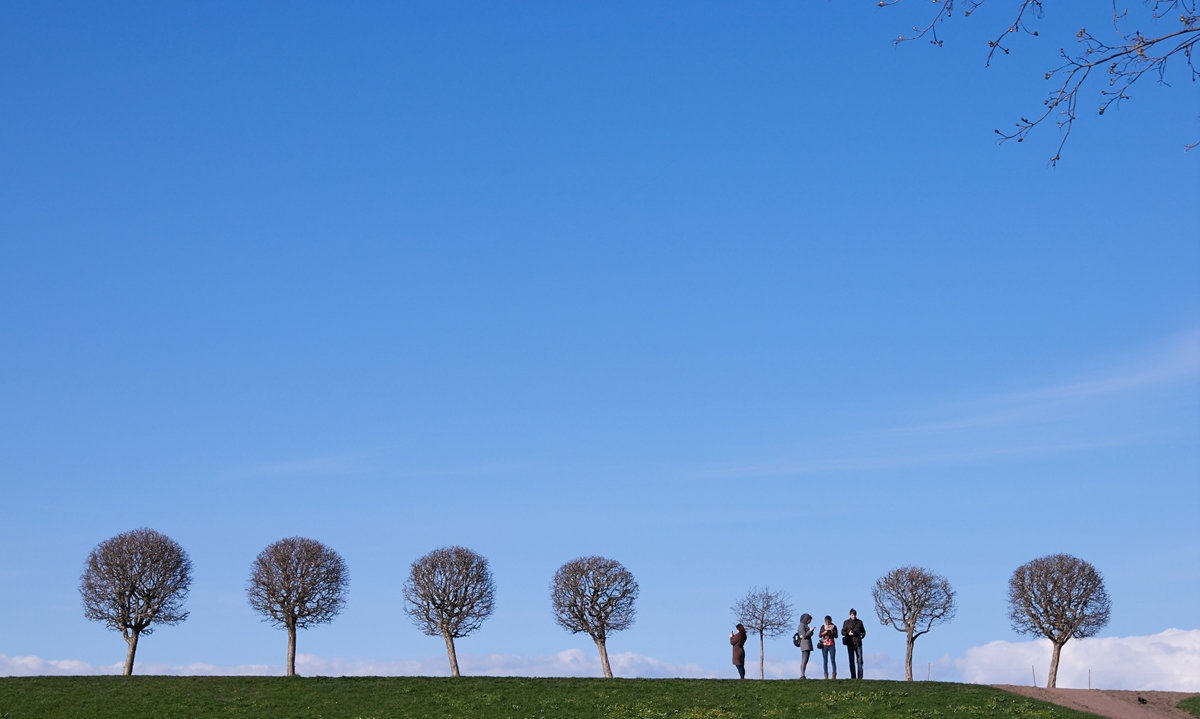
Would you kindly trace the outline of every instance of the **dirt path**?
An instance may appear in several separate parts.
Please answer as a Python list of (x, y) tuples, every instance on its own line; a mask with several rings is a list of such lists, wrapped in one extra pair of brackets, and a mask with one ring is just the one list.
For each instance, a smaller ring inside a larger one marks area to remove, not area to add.
[[(1098, 690), (1078, 689), (1048, 689), (1011, 685), (994, 685), (998, 688), (1024, 696), (1052, 703), (1069, 708), (1092, 713), (1111, 719), (1196, 719), (1193, 715), (1176, 708), (1177, 703), (1196, 694), (1185, 692)], [(1145, 703), (1139, 702), (1139, 698), (1144, 699)]]

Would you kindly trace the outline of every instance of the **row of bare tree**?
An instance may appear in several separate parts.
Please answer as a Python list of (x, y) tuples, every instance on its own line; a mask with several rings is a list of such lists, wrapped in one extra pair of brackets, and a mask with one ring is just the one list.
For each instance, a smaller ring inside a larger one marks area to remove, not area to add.
[[(178, 624), (189, 617), (183, 607), (191, 585), (191, 561), (179, 543), (156, 531), (142, 527), (103, 541), (88, 555), (79, 585), (85, 616), (121, 633), (127, 644), (124, 675), (131, 675), (140, 637), (150, 635), (156, 626)], [(347, 566), (338, 552), (315, 540), (291, 536), (267, 546), (253, 561), (247, 586), (249, 605), (269, 622), (288, 631), (287, 676), (295, 676), (296, 630), (331, 621), (344, 608), (349, 581)], [(436, 549), (413, 562), (403, 589), (405, 611), (423, 633), (444, 638), (452, 675), (459, 676), (454, 640), (476, 631), (493, 612), (495, 587), (487, 559), (466, 548), (455, 546)], [(574, 559), (562, 565), (551, 580), (551, 597), (556, 623), (573, 633), (587, 633), (597, 645), (605, 677), (612, 677), (605, 644), (609, 633), (628, 628), (634, 621), (634, 603), (640, 589), (632, 574), (618, 561), (592, 556)]]
[[(124, 675), (132, 674), (139, 637), (151, 634), (155, 626), (181, 623), (189, 614), (183, 608), (191, 583), (191, 561), (179, 543), (154, 530), (142, 528), (121, 534), (100, 543), (88, 556), (79, 586), (86, 617), (121, 632), (127, 644)], [(288, 633), (287, 675), (295, 676), (296, 630), (331, 621), (344, 608), (349, 578), (343, 557), (325, 545), (309, 538), (291, 537), (270, 544), (253, 561), (246, 590), (251, 608)], [(1009, 582), (1009, 618), (1016, 632), (1048, 637), (1054, 645), (1047, 686), (1054, 687), (1061, 648), (1069, 639), (1091, 636), (1107, 623), (1111, 606), (1100, 574), (1089, 562), (1058, 553), (1030, 561), (1015, 570)], [(468, 549), (454, 546), (436, 549), (414, 561), (403, 589), (406, 613), (423, 633), (444, 638), (452, 676), (459, 676), (455, 640), (470, 635), (494, 612), (496, 587), (486, 558)], [(555, 622), (572, 633), (586, 633), (596, 643), (605, 677), (613, 677), (605, 645), (609, 634), (632, 626), (639, 589), (636, 579), (619, 561), (590, 555), (572, 560), (560, 566), (549, 584)], [(914, 642), (937, 625), (951, 620), (956, 612), (955, 593), (947, 579), (921, 567), (896, 568), (876, 581), (872, 592), (879, 621), (906, 634), (906, 679), (911, 681)], [(785, 592), (753, 588), (731, 608), (738, 621), (760, 638), (760, 679), (764, 674), (764, 637), (781, 635), (793, 625), (793, 605)]]
[[(1009, 620), (1017, 633), (1049, 638), (1053, 644), (1047, 686), (1054, 689), (1062, 646), (1071, 639), (1093, 636), (1108, 622), (1111, 604), (1100, 573), (1088, 562), (1066, 554), (1056, 554), (1035, 559), (1017, 568), (1010, 578), (1008, 593)], [(909, 566), (892, 570), (876, 581), (872, 590), (876, 613), (881, 624), (906, 633), (905, 680), (913, 681), (912, 664), (915, 641), (935, 626), (950, 621), (957, 611), (955, 592), (947, 579), (925, 568)], [(753, 588), (730, 608), (738, 621), (750, 631), (758, 634), (760, 642), (760, 678), (764, 677), (764, 636), (779, 636), (793, 627), (793, 609), (788, 593), (767, 588)]]

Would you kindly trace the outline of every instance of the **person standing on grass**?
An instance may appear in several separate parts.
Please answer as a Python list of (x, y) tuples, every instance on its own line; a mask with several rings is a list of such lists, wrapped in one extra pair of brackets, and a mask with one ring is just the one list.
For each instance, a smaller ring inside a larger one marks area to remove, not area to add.
[(813, 639), (814, 629), (809, 625), (812, 620), (812, 616), (807, 613), (803, 613), (801, 618), (797, 633), (800, 640), (799, 647), (802, 654), (801, 674), (800, 679), (806, 679), (806, 669), (813, 647)]
[(852, 608), (849, 612), (849, 617), (844, 623), (842, 628), (843, 642), (846, 645), (851, 678), (863, 679), (863, 659), (862, 640), (865, 635), (865, 627), (862, 621), (857, 618), (856, 610)]
[(736, 625), (736, 631), (730, 633), (730, 643), (733, 647), (732, 654), (733, 665), (737, 668), (739, 675), (739, 679), (744, 679), (745, 673), (745, 652), (744, 645), (747, 639), (747, 633), (745, 627), (740, 623)]
[(830, 664), (832, 664), (833, 673), (832, 677), (836, 680), (837, 676), (836, 661), (836, 645), (835, 641), (838, 636), (838, 628), (833, 624), (831, 616), (827, 615), (821, 628), (818, 637), (822, 652), (825, 675), (825, 679), (830, 679)]

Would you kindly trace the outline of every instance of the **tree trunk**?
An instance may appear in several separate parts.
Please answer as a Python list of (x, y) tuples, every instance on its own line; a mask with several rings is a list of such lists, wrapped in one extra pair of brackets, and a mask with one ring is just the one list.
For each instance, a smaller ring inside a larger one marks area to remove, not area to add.
[(127, 642), (127, 653), (124, 666), (123, 676), (131, 676), (133, 671), (134, 661), (139, 638), (139, 633), (135, 631), (125, 637)]
[(287, 627), (288, 635), (287, 668), (286, 672), (288, 677), (296, 676), (295, 667), (296, 641), (296, 628), (293, 624)]
[(1062, 644), (1055, 642), (1053, 646), (1052, 656), (1049, 670), (1047, 688), (1049, 689), (1056, 688), (1056, 678)]
[(450, 634), (444, 632), (443, 636), (446, 644), (452, 677), (459, 677), (460, 675), (453, 638)]
[(913, 681), (912, 666), (912, 661), (915, 641), (915, 637), (909, 631), (906, 644), (905, 675), (905, 681)]
[(763, 631), (760, 630), (760, 680), (765, 679), (765, 675), (764, 666), (765, 662), (764, 641), (764, 636)]
[(613, 678), (604, 640), (602, 639), (596, 639), (595, 642), (598, 648), (601, 660), (603, 672), (606, 678)]

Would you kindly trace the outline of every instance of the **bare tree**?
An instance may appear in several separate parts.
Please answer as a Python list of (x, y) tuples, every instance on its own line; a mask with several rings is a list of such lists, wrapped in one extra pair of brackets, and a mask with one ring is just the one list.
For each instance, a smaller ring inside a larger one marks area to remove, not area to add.
[(755, 587), (735, 603), (731, 608), (740, 623), (749, 630), (758, 633), (760, 638), (760, 679), (765, 679), (765, 661), (764, 636), (776, 637), (791, 627), (793, 612), (788, 594), (781, 591), (772, 592), (768, 587), (760, 589)]
[[(1123, 0), (1112, 0), (1112, 31), (1095, 32), (1083, 27), (1077, 34), (1075, 51), (1060, 49), (1061, 64), (1045, 73), (1045, 79), (1055, 81), (1044, 105), (1044, 111), (1032, 119), (1022, 117), (1012, 132), (996, 131), (1002, 142), (1012, 139), (1021, 142), (1030, 131), (1053, 115), (1061, 131), (1061, 140), (1051, 164), (1056, 164), (1077, 117), (1077, 107), (1081, 92), (1095, 71), (1101, 86), (1098, 114), (1102, 115), (1111, 106), (1129, 98), (1128, 89), (1145, 75), (1156, 76), (1160, 84), (1166, 84), (1167, 69), (1172, 59), (1181, 59), (1193, 81), (1200, 78), (1200, 71), (1194, 53), (1200, 37), (1200, 14), (1197, 10), (1197, 0), (1145, 0), (1139, 9), (1130, 11), (1138, 4)], [(1009, 54), (1012, 35), (1038, 36), (1033, 23), (1042, 16), (1044, 0), (1012, 0), (1015, 7), (1013, 18), (988, 45), (987, 66), (998, 53)], [(927, 25), (914, 27), (912, 35), (899, 37), (897, 43), (923, 37), (939, 47), (945, 42), (937, 36), (937, 26), (951, 16), (956, 8), (961, 8), (966, 17), (988, 0), (932, 0), (937, 6), (933, 18)], [(879, 6), (895, 5), (901, 0), (880, 0)], [(1154, 30), (1148, 34), (1141, 32), (1148, 26)], [(1189, 150), (1200, 143), (1184, 145)]]
[(923, 568), (909, 566), (892, 570), (877, 580), (873, 589), (876, 613), (880, 621), (906, 633), (906, 648), (905, 681), (913, 681), (912, 666), (913, 649), (916, 639), (931, 630), (933, 626), (950, 621), (956, 613), (955, 592), (946, 579)]
[(1101, 575), (1090, 563), (1070, 555), (1056, 554), (1035, 559), (1017, 568), (1010, 579), (1008, 596), (1010, 621), (1014, 630), (1019, 633), (1046, 637), (1052, 641), (1053, 650), (1046, 688), (1055, 688), (1061, 649), (1069, 639), (1094, 636), (1108, 622), (1111, 606)]
[(287, 676), (295, 676), (296, 630), (331, 621), (343, 609), (349, 578), (345, 563), (338, 553), (321, 543), (307, 538), (293, 537), (280, 540), (266, 547), (253, 562), (247, 590), (250, 607), (267, 616), (265, 620), (288, 631)]
[(188, 613), (181, 608), (189, 592), (191, 577), (191, 562), (183, 548), (172, 539), (152, 529), (140, 528), (118, 535), (99, 544), (88, 556), (79, 586), (86, 619), (104, 622), (110, 629), (120, 631), (127, 644), (127, 650), (123, 674), (127, 676), (132, 674), (139, 636), (153, 634), (154, 625), (174, 625), (186, 620)]
[(594, 641), (598, 649), (605, 678), (613, 678), (606, 648), (606, 640), (609, 633), (626, 629), (633, 624), (635, 615), (634, 604), (639, 592), (638, 584), (631, 573), (618, 561), (596, 556), (576, 558), (559, 567), (551, 583), (551, 597), (556, 623), (573, 633), (586, 632)]
[(406, 603), (405, 611), (421, 631), (430, 636), (442, 636), (446, 644), (452, 677), (460, 676), (455, 650), (454, 639), (466, 636), (478, 628), (494, 610), (494, 583), (486, 558), (466, 548), (455, 546), (433, 550), (412, 563), (409, 580), (402, 587)]

